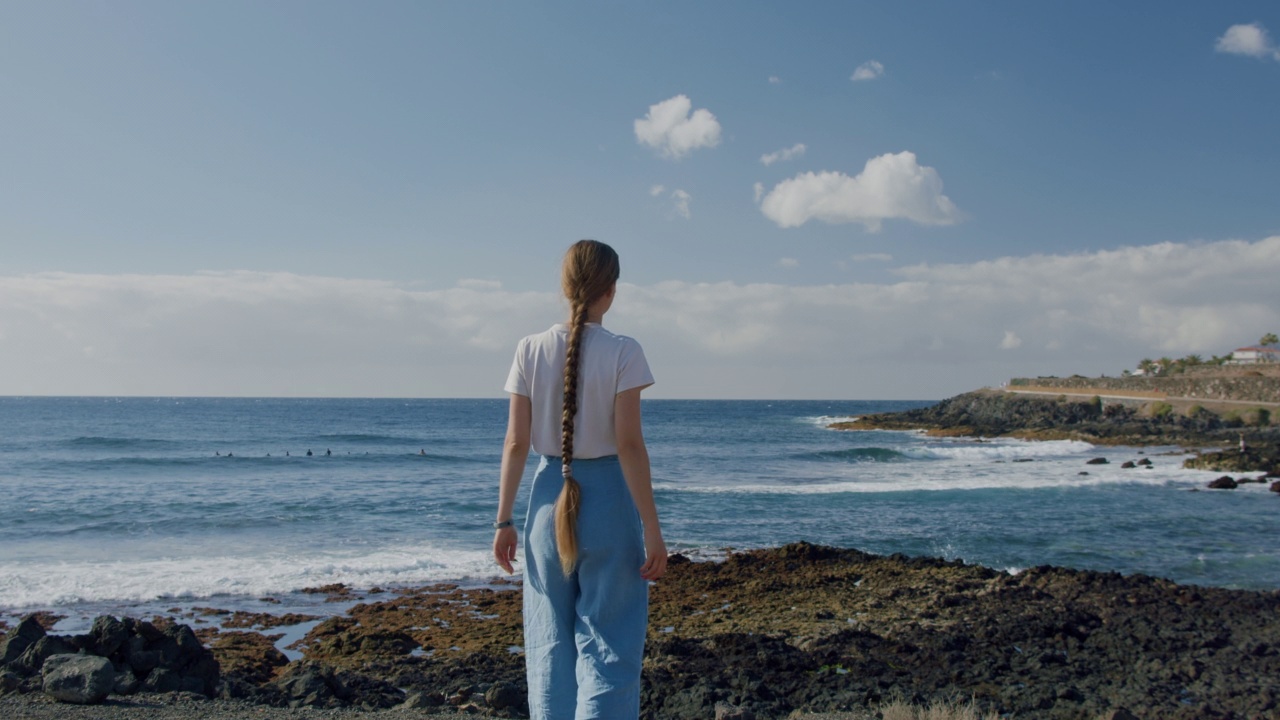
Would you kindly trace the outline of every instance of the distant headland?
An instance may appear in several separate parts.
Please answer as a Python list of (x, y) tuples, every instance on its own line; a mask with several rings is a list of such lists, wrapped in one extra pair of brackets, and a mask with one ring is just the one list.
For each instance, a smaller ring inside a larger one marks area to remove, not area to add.
[(1174, 445), (1197, 449), (1222, 448), (1188, 460), (1187, 467), (1239, 472), (1258, 470), (1280, 475), (1280, 352), (1269, 343), (1236, 351), (1232, 355), (1205, 362), (1193, 355), (1179, 360), (1141, 361), (1138, 370), (1118, 377), (1056, 377), (1014, 378), (1000, 388), (988, 388), (961, 394), (926, 408), (869, 415), (829, 425), (838, 430), (921, 430), (940, 436), (1012, 437), (1033, 440), (1070, 439), (1105, 445)]

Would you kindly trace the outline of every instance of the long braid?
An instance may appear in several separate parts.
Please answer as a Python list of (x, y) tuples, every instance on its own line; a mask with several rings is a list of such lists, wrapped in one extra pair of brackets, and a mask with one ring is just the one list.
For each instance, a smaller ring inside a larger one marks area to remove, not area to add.
[(574, 299), (565, 363), (564, 382), (564, 400), (562, 418), (562, 469), (564, 485), (555, 505), (555, 531), (558, 551), (563, 572), (567, 576), (571, 574), (576, 566), (578, 553), (577, 532), (577, 522), (581, 500), (581, 487), (574, 477), (572, 470), (575, 418), (578, 407), (578, 378), (581, 353), (581, 346), (587, 315), (586, 304)]
[(575, 571), (579, 554), (577, 526), (581, 503), (581, 487), (573, 474), (575, 420), (578, 413), (579, 372), (581, 361), (583, 337), (590, 307), (601, 298), (614, 291), (620, 272), (617, 253), (607, 245), (593, 240), (582, 240), (572, 245), (565, 256), (561, 275), (562, 289), (571, 307), (570, 328), (565, 358), (562, 421), (562, 471), (565, 483), (554, 507), (554, 521), (556, 542), (563, 572), (567, 576)]

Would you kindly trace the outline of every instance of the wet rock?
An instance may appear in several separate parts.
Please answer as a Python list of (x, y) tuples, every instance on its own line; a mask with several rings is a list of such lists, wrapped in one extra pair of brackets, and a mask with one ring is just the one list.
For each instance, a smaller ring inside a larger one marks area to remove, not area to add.
[(1280, 493), (1280, 481), (1273, 481), (1269, 487), (1269, 490), (1272, 492)]
[(1097, 457), (1086, 461), (1086, 464), (1095, 465), (1110, 464), (1106, 457)]
[(62, 702), (81, 704), (96, 704), (105, 699), (114, 687), (116, 676), (114, 668), (106, 658), (89, 655), (73, 655), (66, 654), (50, 656), (43, 665), (42, 688), (46, 694)]
[(46, 636), (46, 632), (35, 616), (27, 616), (16, 626), (7, 632), (3, 641), (0, 645), (0, 666), (17, 660), (33, 643)]
[(1125, 708), (1110, 709), (1098, 716), (1098, 720), (1139, 720), (1136, 716)]
[(1136, 463), (1133, 461), (1125, 461), (1121, 466), (1122, 469), (1132, 469), (1136, 467)]
[(1136, 463), (1139, 465), (1148, 466), (1152, 466), (1153, 462), (1148, 458), (1142, 458)]
[(1207, 487), (1211, 489), (1237, 489), (1237, 482), (1230, 476), (1226, 476), (1224, 475), (1208, 483)]
[(18, 675), (12, 672), (6, 671), (0, 671), (0, 696), (16, 691), (20, 686), (22, 682), (22, 678)]

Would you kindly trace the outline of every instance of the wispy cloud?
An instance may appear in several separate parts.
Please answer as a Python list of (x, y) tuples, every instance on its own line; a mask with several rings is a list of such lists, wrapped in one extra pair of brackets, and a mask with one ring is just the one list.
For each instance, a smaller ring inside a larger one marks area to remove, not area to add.
[(806, 151), (806, 146), (800, 142), (790, 147), (762, 155), (759, 161), (766, 166), (770, 166), (776, 162), (789, 160), (803, 156)]
[(634, 130), (638, 142), (656, 149), (665, 157), (678, 160), (696, 149), (714, 147), (720, 143), (721, 126), (713, 114), (705, 108), (692, 111), (692, 101), (682, 94), (650, 106), (645, 117), (634, 121)]
[(1270, 41), (1265, 27), (1256, 22), (1249, 24), (1239, 24), (1231, 26), (1222, 36), (1217, 39), (1215, 46), (1216, 51), (1223, 53), (1241, 55), (1262, 59), (1270, 58), (1280, 61), (1280, 49)]
[(784, 257), (777, 261), (778, 266), (786, 268), (794, 268), (799, 266), (799, 262), (796, 258)]
[(681, 189), (676, 189), (671, 194), (674, 204), (676, 213), (687, 220), (691, 218), (690, 204), (692, 197), (689, 193)]
[(861, 223), (871, 232), (878, 231), (883, 220), (904, 219), (926, 225), (950, 225), (962, 220), (962, 213), (942, 191), (942, 181), (935, 168), (919, 165), (913, 152), (881, 155), (867, 161), (862, 172), (854, 177), (838, 172), (802, 173), (775, 186), (761, 202), (761, 212), (783, 228), (800, 226), (812, 219), (832, 224)]
[(870, 60), (857, 67), (851, 77), (851, 81), (858, 82), (867, 81), (876, 79), (882, 76), (885, 70), (884, 65), (875, 60)]
[(893, 256), (887, 253), (861, 253), (850, 256), (850, 259), (856, 262), (866, 262), (870, 261), (883, 262), (890, 262), (893, 260)]
[[(911, 266), (894, 270), (892, 282), (831, 285), (670, 281), (644, 285), (623, 284), (605, 324), (641, 340), (659, 379), (656, 396), (717, 397), (941, 397), (1018, 375), (1117, 372), (1145, 355), (1221, 354), (1280, 326), (1280, 236), (1252, 242), (1168, 243), (1070, 255), (1035, 255), (961, 264)], [(0, 278), (0, 394), (135, 394), (405, 396), (498, 396), (517, 338), (560, 320), (566, 310), (557, 292), (513, 292), (486, 280), (438, 290), (407, 289), (394, 283), (276, 273), (230, 272), (169, 276), (48, 273)]]
[(770, 75), (767, 81), (771, 84), (780, 84), (781, 80), (778, 76), (774, 75)]

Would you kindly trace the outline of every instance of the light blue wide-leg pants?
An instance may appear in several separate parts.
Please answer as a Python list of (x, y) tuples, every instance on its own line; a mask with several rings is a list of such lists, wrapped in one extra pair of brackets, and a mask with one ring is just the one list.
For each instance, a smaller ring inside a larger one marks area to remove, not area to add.
[(525, 529), (524, 631), (531, 720), (625, 720), (639, 716), (640, 673), (647, 625), (648, 585), (639, 575), (645, 558), (641, 523), (616, 456), (574, 461), (573, 472), (582, 489), (578, 528), (579, 557), (576, 571), (567, 577), (561, 571), (554, 530), (554, 505), (563, 485), (560, 459), (544, 456), (534, 477)]

